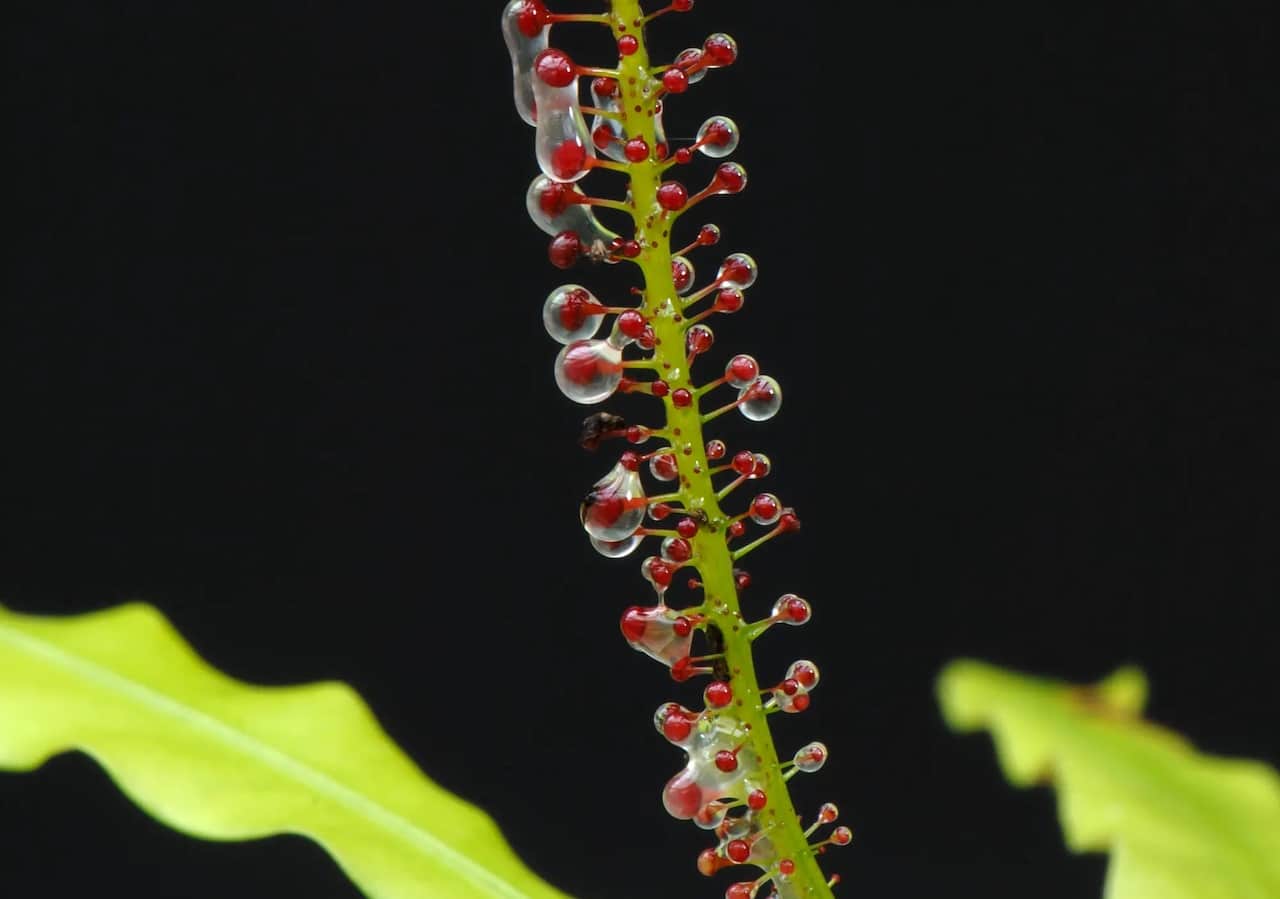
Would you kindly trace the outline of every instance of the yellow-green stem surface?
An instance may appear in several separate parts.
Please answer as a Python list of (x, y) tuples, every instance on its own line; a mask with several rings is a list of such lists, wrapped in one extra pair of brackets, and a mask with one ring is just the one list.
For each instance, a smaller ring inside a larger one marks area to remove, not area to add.
[[(680, 500), (686, 509), (703, 513), (707, 521), (691, 541), (704, 592), (706, 616), (723, 633), (725, 659), (732, 676), (735, 716), (750, 729), (749, 747), (760, 759), (759, 780), (769, 800), (762, 818), (779, 858), (791, 858), (797, 866), (787, 887), (797, 897), (830, 897), (832, 893), (809, 847), (783, 777), (767, 720), (739, 605), (731, 557), (725, 531), (730, 519), (720, 509), (709, 471), (698, 401), (684, 408), (675, 406), (669, 393), (663, 400), (667, 419), (666, 428), (679, 466)], [(645, 279), (645, 312), (655, 330), (657, 373), (674, 391), (679, 388), (695, 389), (685, 358), (685, 322), (680, 314), (681, 302), (672, 277), (671, 229), (677, 216), (661, 209), (656, 199), (664, 167), (654, 154), (646, 161), (629, 165), (631, 196), (642, 253), (636, 260)], [(630, 138), (643, 137), (651, 149), (657, 148), (654, 113), (661, 82), (652, 75), (641, 24), (640, 0), (612, 0), (614, 37), (630, 34), (639, 39), (639, 48), (632, 55), (620, 57), (620, 91), (625, 132)]]

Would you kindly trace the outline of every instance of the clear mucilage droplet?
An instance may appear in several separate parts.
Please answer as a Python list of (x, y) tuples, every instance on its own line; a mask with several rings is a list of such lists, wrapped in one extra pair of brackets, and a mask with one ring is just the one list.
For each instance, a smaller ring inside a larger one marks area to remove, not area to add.
[(536, 75), (532, 78), (533, 90), (537, 111), (535, 148), (539, 165), (545, 175), (559, 182), (572, 182), (580, 179), (587, 173), (590, 161), (595, 159), (595, 148), (580, 108), (578, 79), (576, 75), (565, 87), (554, 87)]
[(619, 462), (597, 483), (581, 504), (580, 519), (584, 528), (591, 537), (606, 543), (617, 543), (625, 541), (632, 537), (642, 524), (647, 505), (642, 482), (638, 472)]
[(579, 202), (567, 202), (563, 192), (578, 190), (539, 173), (533, 180), (526, 193), (526, 207), (532, 221), (543, 231), (553, 237), (565, 231), (573, 231), (588, 248), (607, 247), (619, 235), (601, 224), (590, 206)]
[(550, 28), (545, 26), (535, 37), (528, 37), (519, 27), (519, 16), (525, 0), (512, 0), (507, 5), (502, 16), (502, 30), (512, 63), (515, 105), (518, 113), (525, 122), (532, 126), (536, 125), (535, 100), (533, 86), (535, 79), (533, 68), (534, 59), (547, 46)]
[(551, 292), (544, 303), (543, 314), (544, 325), (549, 335), (558, 342), (566, 345), (595, 336), (604, 320), (604, 313), (596, 311), (601, 305), (595, 296), (586, 288), (576, 284), (566, 284)]
[(698, 150), (705, 155), (714, 158), (722, 158), (731, 154), (738, 147), (740, 140), (740, 131), (735, 121), (726, 116), (718, 115), (705, 120), (697, 133)]
[[(608, 157), (619, 162), (627, 162), (623, 147), (626, 140), (626, 135), (620, 119), (598, 115), (593, 117), (590, 132), (594, 135), (602, 126), (608, 129), (615, 139), (607, 144), (601, 151)], [(592, 79), (590, 91), (594, 105), (601, 110), (618, 113), (621, 109), (616, 87), (614, 93), (606, 95), (597, 92), (597, 79)]]
[(721, 286), (738, 288), (744, 291), (756, 282), (758, 275), (758, 266), (753, 257), (745, 253), (732, 253), (724, 259), (717, 273), (717, 279), (721, 282)]
[(691, 648), (692, 635), (689, 630), (678, 626), (677, 622), (683, 620), (677, 611), (663, 605), (649, 607), (633, 606), (625, 611), (621, 620), (621, 627), (624, 637), (632, 647), (669, 667), (679, 660), (688, 656)]
[(594, 549), (602, 555), (608, 558), (622, 558), (634, 552), (639, 546), (643, 540), (642, 535), (634, 534), (632, 536), (620, 541), (608, 541), (600, 540), (594, 537), (589, 537), (590, 542)]
[(805, 773), (814, 773), (824, 766), (829, 753), (826, 746), (818, 740), (808, 744), (797, 751), (793, 759), (796, 768)]
[(593, 404), (601, 402), (613, 394), (621, 382), (623, 369), (621, 349), (604, 340), (575, 340), (563, 348), (556, 358), (554, 371), (557, 384), (566, 397), (580, 404)]
[[(759, 758), (746, 743), (748, 733), (735, 717), (721, 713), (709, 718), (701, 718), (685, 740), (678, 742), (688, 753), (686, 766), (668, 781), (663, 791), (663, 803), (668, 813), (677, 819), (698, 821), (699, 826), (715, 827), (724, 817), (718, 801), (724, 798), (744, 799), (754, 787), (751, 780), (759, 768)], [(733, 757), (732, 764), (725, 764), (725, 753)]]
[(740, 390), (738, 410), (749, 420), (758, 421), (768, 420), (777, 414), (782, 402), (782, 391), (777, 381), (769, 376), (762, 375), (758, 377), (749, 385)]

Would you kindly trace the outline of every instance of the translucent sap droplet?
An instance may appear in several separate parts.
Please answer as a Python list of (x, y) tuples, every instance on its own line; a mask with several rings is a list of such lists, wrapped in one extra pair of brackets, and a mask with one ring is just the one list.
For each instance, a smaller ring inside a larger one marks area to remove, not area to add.
[(591, 537), (606, 543), (617, 543), (625, 541), (634, 536), (642, 523), (647, 504), (639, 474), (619, 462), (607, 475), (595, 484), (593, 489), (583, 501), (580, 508), (580, 519), (584, 528)]
[(544, 304), (543, 321), (548, 334), (559, 343), (568, 344), (592, 337), (597, 333), (604, 318), (604, 313), (590, 311), (601, 304), (587, 288), (574, 284), (567, 284), (556, 289), (549, 294)]
[(601, 250), (619, 235), (600, 224), (590, 206), (575, 202), (565, 203), (558, 192), (568, 190), (575, 190), (540, 173), (531, 183), (526, 195), (526, 207), (530, 217), (541, 230), (552, 236), (568, 230), (576, 233), (584, 244), (593, 250), (598, 246)]
[(609, 558), (621, 558), (630, 554), (639, 546), (643, 539), (640, 535), (633, 534), (632, 536), (620, 541), (604, 541), (593, 537), (589, 538), (592, 546), (602, 555)]
[(728, 384), (736, 389), (741, 390), (754, 382), (759, 375), (759, 364), (754, 358), (746, 354), (739, 354), (726, 363), (725, 374)]
[(796, 766), (801, 772), (812, 773), (822, 768), (826, 761), (829, 753), (825, 745), (817, 740), (808, 744), (797, 751), (793, 759)]
[(697, 133), (698, 148), (701, 153), (713, 158), (722, 158), (729, 155), (736, 150), (740, 140), (740, 131), (734, 120), (726, 116), (717, 115), (707, 119), (702, 125)]
[(816, 663), (806, 659), (800, 659), (790, 664), (787, 670), (786, 677), (797, 681), (806, 689), (811, 690), (817, 686), (820, 680), (820, 673)]
[(564, 347), (556, 357), (555, 366), (555, 376), (557, 384), (566, 397), (581, 404), (593, 404), (601, 402), (613, 394), (622, 380), (622, 351), (605, 340), (577, 340)]
[(771, 376), (760, 376), (750, 385), (740, 390), (738, 410), (749, 420), (762, 421), (772, 418), (779, 411), (782, 401), (782, 394), (780, 386)]
[(663, 605), (649, 607), (631, 607), (623, 615), (621, 623), (624, 637), (633, 648), (668, 666), (689, 655), (692, 643), (692, 633), (677, 634), (676, 622), (680, 617), (678, 612)]
[[(616, 138), (603, 149), (604, 154), (615, 161), (626, 162), (624, 145), (627, 138), (621, 121), (615, 118), (598, 115), (593, 117), (590, 130), (593, 135), (602, 125)], [(616, 113), (621, 109), (618, 95), (602, 95), (596, 91), (596, 78), (591, 81), (591, 92), (593, 103), (597, 108)]]
[(579, 104), (579, 90), (577, 77), (566, 87), (553, 87), (536, 75), (532, 80), (537, 112), (535, 148), (539, 165), (545, 175), (557, 181), (570, 182), (580, 179), (588, 172), (589, 160), (595, 159), (595, 149)]
[(771, 461), (769, 457), (762, 453), (755, 453), (753, 456), (754, 464), (753, 471), (748, 475), (749, 479), (755, 479), (767, 476), (771, 471)]
[[(751, 508), (750, 517), (757, 525), (768, 526), (775, 524), (782, 515), (782, 507), (777, 495), (766, 493), (759, 496), (753, 503)], [(771, 501), (759, 502), (760, 497), (764, 497)]]
[(658, 480), (666, 482), (675, 480), (678, 476), (677, 460), (674, 453), (666, 452), (651, 457), (649, 465), (651, 474)]
[(678, 293), (684, 295), (692, 289), (696, 276), (695, 270), (691, 262), (684, 256), (677, 255), (672, 258), (673, 281)]
[(536, 37), (530, 38), (521, 31), (518, 24), (518, 17), (525, 0), (512, 0), (505, 8), (502, 18), (502, 30), (512, 63), (515, 107), (522, 119), (531, 126), (536, 125), (535, 102), (533, 83), (536, 79), (533, 72), (534, 59), (547, 46), (550, 28), (545, 26)]
[[(675, 58), (673, 64), (678, 67), (685, 68), (701, 60), (703, 49), (696, 47), (690, 47), (680, 52)], [(688, 84), (693, 85), (705, 78), (706, 68), (699, 68), (691, 72), (686, 71)]]
[(758, 275), (758, 266), (754, 258), (745, 253), (733, 253), (726, 257), (718, 270), (717, 279), (721, 282), (721, 286), (738, 288), (744, 290), (750, 287), (756, 282)]

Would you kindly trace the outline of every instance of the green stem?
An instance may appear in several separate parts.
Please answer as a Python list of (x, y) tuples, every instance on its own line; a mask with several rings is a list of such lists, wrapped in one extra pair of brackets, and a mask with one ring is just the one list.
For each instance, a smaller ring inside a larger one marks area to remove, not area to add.
[[(815, 899), (833, 896), (812, 852), (789, 794), (768, 723), (739, 601), (725, 529), (733, 519), (720, 509), (705, 450), (699, 403), (677, 408), (669, 394), (663, 399), (666, 415), (665, 431), (674, 445), (679, 472), (679, 497), (688, 511), (704, 513), (706, 523), (691, 540), (705, 594), (705, 612), (724, 637), (724, 651), (735, 699), (734, 714), (749, 730), (749, 745), (760, 760), (759, 780), (769, 799), (761, 817), (779, 857), (792, 859), (797, 867), (788, 884), (793, 896)], [(657, 191), (665, 165), (655, 157), (628, 165), (638, 238), (644, 249), (636, 261), (645, 279), (645, 315), (650, 318), (657, 338), (654, 356), (659, 374), (671, 387), (695, 390), (685, 360), (685, 319), (677, 318), (683, 304), (672, 280), (671, 226), (674, 218), (657, 204)], [(660, 83), (652, 74), (642, 28), (644, 17), (639, 0), (612, 0), (614, 38), (629, 34), (640, 40), (636, 52), (620, 58), (621, 109), (627, 135), (643, 137), (651, 148), (656, 148), (654, 106), (660, 95)]]

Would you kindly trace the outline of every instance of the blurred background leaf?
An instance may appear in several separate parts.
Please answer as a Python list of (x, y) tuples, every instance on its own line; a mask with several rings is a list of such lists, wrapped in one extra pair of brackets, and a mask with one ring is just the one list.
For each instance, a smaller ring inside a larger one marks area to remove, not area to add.
[(1144, 675), (1135, 668), (1122, 668), (1097, 685), (1081, 687), (1012, 673), (979, 662), (964, 660), (951, 663), (938, 678), (938, 696), (948, 725), (959, 731), (990, 730), (1004, 774), (1018, 787), (1052, 783), (1057, 788), (1063, 836), (1073, 852), (1104, 851), (1111, 853), (1105, 899), (1272, 899), (1280, 895), (1280, 777), (1262, 762), (1228, 759), (1200, 754), (1180, 736), (1141, 719), (1148, 689)]
[(364, 702), (344, 683), (332, 682), (290, 687), (253, 687), (225, 676), (202, 661), (157, 610), (144, 604), (130, 604), (91, 614), (60, 618), (17, 614), (0, 607), (0, 769), (33, 770), (55, 754), (78, 749), (98, 760), (128, 797), (154, 817), (195, 837), (237, 841), (288, 832), (319, 842), (368, 896), (383, 899), (447, 895), (451, 897), (561, 897), (521, 863), (487, 815), (432, 783), (385, 734)]

